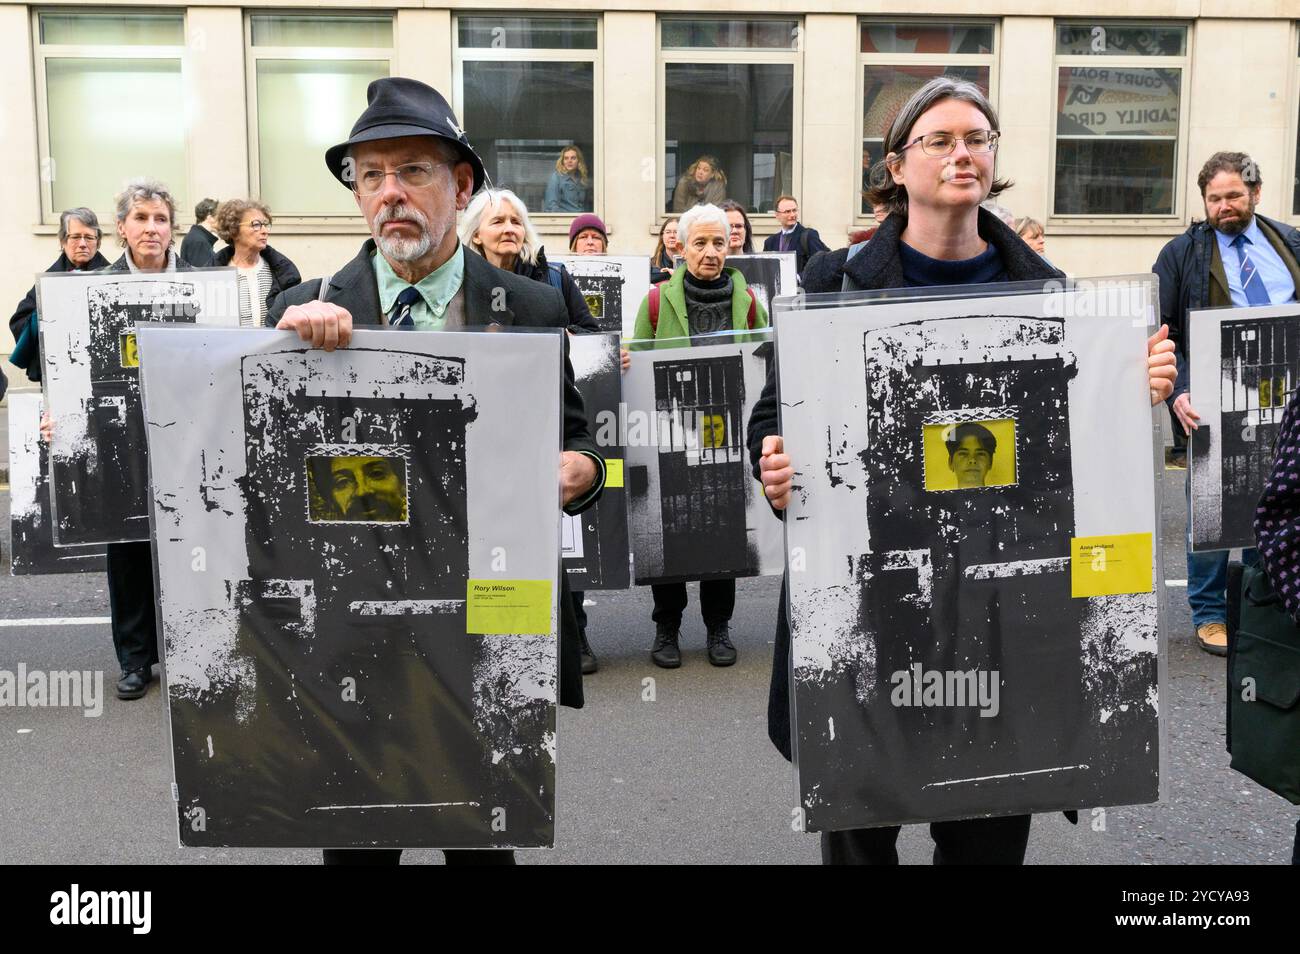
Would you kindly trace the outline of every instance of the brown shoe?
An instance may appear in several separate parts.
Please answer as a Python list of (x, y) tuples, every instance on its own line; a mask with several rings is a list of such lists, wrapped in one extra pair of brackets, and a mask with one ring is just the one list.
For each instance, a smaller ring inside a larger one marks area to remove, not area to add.
[(1214, 622), (1203, 624), (1197, 628), (1197, 640), (1201, 649), (1214, 655), (1227, 656), (1227, 629), (1224, 623)]

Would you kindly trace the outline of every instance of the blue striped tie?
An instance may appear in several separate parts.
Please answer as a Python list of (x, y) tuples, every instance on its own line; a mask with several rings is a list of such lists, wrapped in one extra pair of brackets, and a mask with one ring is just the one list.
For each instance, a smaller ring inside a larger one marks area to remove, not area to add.
[(1247, 253), (1246, 246), (1250, 241), (1244, 233), (1236, 236), (1230, 244), (1237, 249), (1240, 259), (1240, 281), (1249, 305), (1253, 306), (1270, 304), (1270, 297), (1263, 283), (1263, 279), (1259, 276), (1255, 265)]
[(414, 321), (411, 314), (413, 306), (422, 299), (420, 293), (414, 286), (408, 286), (398, 296), (394, 307), (389, 318), (390, 327), (406, 329), (414, 328)]

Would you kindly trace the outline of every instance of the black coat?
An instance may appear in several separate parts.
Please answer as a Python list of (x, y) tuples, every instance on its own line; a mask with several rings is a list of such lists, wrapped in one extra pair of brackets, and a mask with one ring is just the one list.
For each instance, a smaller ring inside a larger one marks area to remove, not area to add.
[[(1206, 222), (1198, 222), (1163, 247), (1152, 269), (1159, 278), (1159, 290), (1161, 321), (1169, 326), (1169, 339), (1175, 342), (1178, 374), (1174, 389), (1167, 402), (1171, 408), (1178, 396), (1188, 391), (1189, 387), (1186, 353), (1188, 311), (1212, 306), (1212, 296), (1221, 297), (1226, 304), (1231, 302), (1226, 283), (1226, 276), (1218, 275), (1222, 285), (1217, 296), (1211, 290), (1211, 268), (1217, 243), (1214, 229)], [(1281, 239), (1282, 243), (1291, 253), (1292, 261), (1288, 266), (1294, 268), (1300, 261), (1300, 231), (1283, 223), (1255, 214), (1261, 229)], [(1300, 294), (1300, 281), (1296, 290)]]
[[(16, 311), (9, 320), (9, 326), (15, 340), (18, 340), (29, 323), (30, 317), (37, 309), (36, 288), (33, 286), (18, 306)], [(38, 341), (31, 362), (25, 370), (30, 381), (41, 381), (41, 359)], [(66, 254), (61, 253), (58, 259), (45, 271), (50, 272), (62, 272), (73, 271), (72, 265)], [(96, 271), (108, 266), (108, 261), (98, 250), (84, 271)]]
[[(809, 260), (817, 253), (830, 250), (815, 229), (807, 228), (801, 223), (797, 223), (790, 237), (790, 250), (796, 253), (796, 270), (801, 276)], [(763, 247), (764, 252), (779, 252), (781, 235), (779, 231), (765, 240)]]
[[(544, 250), (539, 248), (536, 264), (530, 265), (521, 258), (517, 259), (513, 270), (515, 274), (546, 284), (551, 285), (549, 273), (552, 268), (558, 270), (561, 286), (560, 290), (564, 298), (569, 316), (569, 330), (578, 333), (597, 333), (602, 330), (591, 314), (585, 298), (572, 277), (562, 265), (551, 266), (546, 260)], [(471, 251), (467, 246), (467, 253)]]
[[(893, 213), (882, 223), (872, 240), (853, 258), (847, 259), (848, 249), (824, 252), (812, 257), (804, 277), (804, 290), (810, 293), (841, 291), (846, 274), (851, 284), (862, 290), (905, 287), (899, 251), (899, 238), (906, 224), (906, 217)], [(786, 587), (784, 579), (780, 596), (768, 706), (769, 738), (786, 759), (791, 759), (790, 690), (790, 633), (788, 624)], [(981, 208), (978, 217), (978, 234), (998, 250), (1010, 281), (1064, 279), (1065, 275), (1048, 264), (999, 219)], [(759, 480), (763, 437), (778, 434), (778, 398), (773, 367), (749, 421), (747, 439), (754, 477)], [(780, 519), (783, 512), (773, 510)]]
[[(494, 267), (477, 254), (466, 249), (463, 285), (466, 325), (485, 326), (496, 323), (503, 326), (569, 328), (569, 313), (559, 292), (550, 287)], [(329, 278), (329, 287), (324, 300), (349, 310), (355, 327), (388, 327), (380, 310), (378, 287), (372, 263), (376, 243), (371, 238), (353, 260)], [(560, 672), (559, 702), (563, 705), (581, 709), (583, 698), (579, 634), (566, 576), (561, 569), (559, 662)], [(564, 338), (564, 450), (600, 455), (590, 432), (583, 400), (575, 385), (566, 334)], [(288, 307), (318, 299), (322, 279), (312, 279), (278, 295), (268, 312), (267, 325), (274, 328)], [(494, 310), (497, 289), (505, 290), (504, 308)], [(599, 497), (598, 492), (582, 509), (592, 506)]]
[[(261, 256), (267, 263), (270, 269), (272, 281), (265, 305), (268, 314), (271, 304), (280, 293), (301, 283), (302, 279), (298, 269), (291, 260), (268, 245), (260, 252)], [(228, 246), (213, 256), (212, 265), (219, 267), (228, 266), (233, 258), (234, 250), (233, 246)]]
[(179, 253), (181, 259), (196, 268), (211, 267), (214, 263), (214, 255), (213, 250), (217, 237), (199, 224), (195, 224), (186, 234), (182, 242)]

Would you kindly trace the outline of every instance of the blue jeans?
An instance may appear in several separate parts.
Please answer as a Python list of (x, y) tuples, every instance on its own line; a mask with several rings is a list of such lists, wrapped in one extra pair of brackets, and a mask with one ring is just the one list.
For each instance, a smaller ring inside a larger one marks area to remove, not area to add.
[[(1226, 623), (1227, 615), (1226, 582), (1227, 568), (1230, 550), (1193, 553), (1191, 547), (1190, 506), (1190, 475), (1185, 485), (1188, 504), (1187, 566), (1187, 593), (1194, 629), (1211, 622)], [(1246, 565), (1254, 565), (1259, 561), (1255, 548), (1243, 549), (1242, 562)]]

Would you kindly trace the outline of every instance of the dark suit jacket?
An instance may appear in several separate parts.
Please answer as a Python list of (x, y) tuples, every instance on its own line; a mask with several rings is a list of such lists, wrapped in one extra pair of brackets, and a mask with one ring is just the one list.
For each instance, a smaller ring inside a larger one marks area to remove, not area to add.
[[(506, 327), (567, 328), (571, 322), (563, 296), (547, 284), (497, 269), (476, 253), (466, 250), (463, 286), (465, 301), (465, 324), (472, 326), (502, 325)], [(372, 261), (376, 243), (371, 239), (366, 241), (357, 256), (339, 271), (330, 276), (324, 300), (346, 309), (352, 315), (354, 327), (388, 327), (380, 310), (378, 288)], [(577, 619), (573, 609), (566, 575), (560, 570), (560, 704), (580, 709), (583, 704), (580, 650)], [(583, 399), (576, 388), (565, 334), (563, 391), (564, 449), (600, 455), (591, 436)], [(285, 291), (274, 300), (267, 314), (267, 325), (273, 328), (289, 307), (318, 299), (323, 279), (313, 279)], [(599, 496), (599, 490), (581, 509), (591, 507)], [(505, 290), (503, 300), (496, 290)]]
[[(829, 250), (815, 229), (806, 228), (802, 223), (796, 223), (796, 227), (790, 237), (789, 250), (796, 253), (796, 269), (801, 276), (808, 261), (816, 253)], [(768, 252), (779, 252), (781, 235), (779, 231), (765, 240), (762, 250)]]
[(198, 223), (189, 229), (181, 243), (179, 254), (182, 259), (192, 266), (197, 268), (214, 266), (214, 257), (213, 248), (218, 238)]

